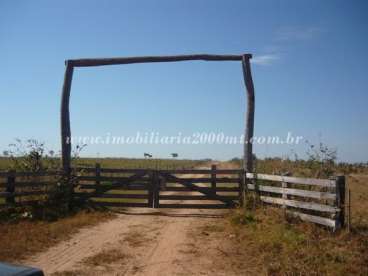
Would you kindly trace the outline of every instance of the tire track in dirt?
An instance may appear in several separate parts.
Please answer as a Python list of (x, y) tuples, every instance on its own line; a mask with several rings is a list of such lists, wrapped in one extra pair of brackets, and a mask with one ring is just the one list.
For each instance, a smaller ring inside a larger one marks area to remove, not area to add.
[[(213, 271), (215, 261), (217, 257), (205, 252), (201, 252), (201, 241), (200, 234), (195, 235), (197, 229), (210, 224), (216, 224), (227, 211), (223, 210), (191, 209), (161, 209), (139, 208), (129, 208), (111, 220), (92, 227), (83, 229), (69, 240), (60, 243), (46, 251), (27, 260), (24, 264), (42, 268), (47, 276), (56, 273), (63, 275), (97, 275), (193, 275), (226, 275), (219, 271)], [(123, 260), (116, 260), (112, 263), (95, 265), (86, 264), (85, 260), (102, 252), (110, 250), (118, 250), (128, 258)], [(207, 242), (207, 247), (216, 248), (222, 242), (214, 239)], [(205, 203), (200, 200), (187, 203)], [(195, 176), (187, 175), (188, 179)], [(183, 201), (175, 201), (179, 203)]]

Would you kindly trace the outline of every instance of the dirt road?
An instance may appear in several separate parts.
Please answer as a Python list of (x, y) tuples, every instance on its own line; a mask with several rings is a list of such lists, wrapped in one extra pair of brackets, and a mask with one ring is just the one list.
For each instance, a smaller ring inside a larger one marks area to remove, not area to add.
[(69, 240), (61, 243), (40, 254), (26, 261), (25, 264), (42, 268), (47, 275), (187, 275), (238, 275), (231, 263), (230, 254), (226, 253), (226, 240), (219, 234), (223, 229), (222, 221), (227, 210), (187, 209), (159, 209), (131, 208), (119, 213), (116, 218), (109, 221), (90, 228), (83, 229)]
[(215, 239), (216, 232), (221, 230), (221, 225), (216, 225), (222, 218), (225, 211), (217, 210), (184, 210), (184, 209), (152, 211), (154, 209), (132, 209), (120, 214), (114, 219), (91, 228), (83, 229), (71, 239), (57, 245), (25, 262), (26, 264), (42, 268), (49, 275), (56, 272), (61, 275), (174, 275), (237, 275), (231, 273), (229, 265), (222, 259), (227, 256), (222, 249), (223, 240)]

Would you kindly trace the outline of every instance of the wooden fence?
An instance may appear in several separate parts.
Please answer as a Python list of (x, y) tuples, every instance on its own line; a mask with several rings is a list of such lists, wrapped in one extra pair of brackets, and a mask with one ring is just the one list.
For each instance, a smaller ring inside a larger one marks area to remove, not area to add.
[[(77, 180), (74, 189), (76, 198), (90, 201), (98, 205), (117, 207), (189, 208), (227, 208), (242, 205), (246, 191), (251, 191), (258, 195), (261, 202), (281, 206), (288, 213), (304, 220), (338, 229), (344, 226), (345, 186), (345, 176), (340, 176), (329, 179), (316, 179), (274, 175), (245, 173), (241, 170), (224, 170), (218, 169), (214, 166), (210, 169), (172, 170), (124, 169), (101, 168), (98, 164), (93, 168), (77, 168), (72, 171)], [(56, 171), (32, 173), (9, 171), (11, 172), (0, 172), (0, 205), (8, 206), (33, 204), (45, 199), (54, 185), (58, 185), (61, 173)]]
[(286, 176), (246, 173), (247, 181), (247, 188), (258, 193), (260, 201), (270, 204), (274, 204), (282, 207), (290, 214), (300, 218), (300, 219), (323, 225), (337, 229), (344, 226), (345, 186), (345, 176), (339, 176), (329, 179), (321, 179), (305, 178)]

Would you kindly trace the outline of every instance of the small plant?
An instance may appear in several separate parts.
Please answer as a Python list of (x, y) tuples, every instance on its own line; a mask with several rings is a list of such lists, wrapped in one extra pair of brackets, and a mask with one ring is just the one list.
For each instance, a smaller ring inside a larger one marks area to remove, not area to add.
[(309, 148), (307, 152), (308, 159), (306, 163), (307, 167), (309, 167), (314, 173), (314, 177), (329, 177), (333, 175), (336, 171), (337, 149), (332, 149), (327, 146), (321, 142), (320, 142), (318, 146), (311, 144), (307, 141)]
[(235, 225), (247, 225), (256, 223), (256, 219), (254, 213), (247, 210), (240, 210), (240, 211), (235, 213), (231, 218), (231, 223)]
[[(3, 153), (11, 160), (9, 168), (16, 171), (37, 173), (38, 172), (52, 172), (52, 175), (47, 176), (43, 181), (38, 176), (32, 176), (32, 182), (36, 183), (45, 181), (57, 184), (46, 186), (47, 197), (35, 196), (33, 204), (29, 207), (25, 207), (21, 208), (20, 212), (14, 212), (20, 208), (13, 208), (12, 215), (17, 214), (21, 217), (24, 212), (31, 215), (26, 217), (53, 220), (65, 216), (75, 209), (78, 205), (74, 202), (73, 193), (73, 189), (76, 182), (76, 177), (72, 175), (66, 175), (62, 173), (56, 174), (54, 172), (61, 172), (59, 159), (55, 155), (54, 151), (50, 150), (46, 150), (45, 144), (33, 139), (29, 139), (24, 142), (20, 139), (16, 139), (15, 143), (9, 145), (9, 150)], [(72, 159), (73, 164), (77, 162), (80, 153), (86, 145), (77, 145), (73, 152)], [(31, 187), (32, 190), (39, 190), (39, 187)]]

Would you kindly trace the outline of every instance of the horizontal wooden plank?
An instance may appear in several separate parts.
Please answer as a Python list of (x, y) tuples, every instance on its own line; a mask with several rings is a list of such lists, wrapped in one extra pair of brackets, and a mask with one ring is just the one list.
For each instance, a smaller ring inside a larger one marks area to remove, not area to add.
[[(137, 173), (141, 173), (146, 172), (148, 173), (153, 170), (149, 169), (133, 169), (115, 168), (101, 168), (100, 171), (102, 173), (130, 173), (128, 174)], [(96, 172), (96, 168), (86, 167), (78, 167), (77, 166), (76, 171), (80, 171), (92, 173)]]
[(62, 174), (62, 172), (60, 171), (49, 171), (31, 172), (20, 172), (10, 173), (7, 171), (4, 171), (0, 172), (0, 177), (7, 177), (11, 175), (15, 176), (16, 177), (28, 177), (45, 176), (58, 176)]
[[(239, 187), (216, 187), (216, 191), (219, 192), (239, 192)], [(193, 190), (186, 187), (171, 187), (169, 186), (160, 190), (165, 191), (188, 191), (192, 192)], [(214, 191), (210, 188), (200, 187), (198, 187), (198, 190), (201, 191), (209, 192)]]
[[(5, 203), (2, 205), (8, 207), (13, 206), (26, 206), (35, 205), (43, 202), (46, 200), (39, 199), (37, 200), (24, 200), (16, 201), (15, 204), (9, 204)], [(16, 198), (16, 200), (19, 200), (19, 198)]]
[(71, 66), (78, 67), (98, 66), (127, 64), (140, 63), (168, 62), (191, 61), (195, 60), (214, 61), (241, 61), (243, 57), (249, 59), (253, 56), (251, 54), (237, 55), (222, 55), (200, 54), (195, 54), (191, 55), (164, 56), (150, 56), (128, 57), (102, 58), (90, 58), (78, 59), (66, 60), (66, 63)]
[(21, 192), (16, 192), (13, 194), (17, 197), (22, 196), (31, 196), (46, 195), (50, 193), (51, 192), (43, 191), (25, 191)]
[[(161, 195), (160, 193), (160, 200), (217, 200), (212, 198), (206, 195)], [(221, 196), (222, 198), (230, 200), (237, 200), (240, 198), (237, 196)]]
[(148, 190), (149, 188), (149, 186), (148, 185), (140, 184), (123, 186), (119, 184), (113, 185), (104, 185), (86, 184), (81, 184), (74, 186), (82, 189), (97, 189), (102, 187), (103, 188), (107, 190)]
[(220, 174), (238, 174), (242, 172), (242, 170), (230, 169), (219, 169), (215, 170), (207, 169), (172, 169), (170, 170), (160, 170), (157, 172), (161, 173), (178, 174), (213, 174), (211, 173)]
[[(148, 194), (127, 194), (109, 193), (104, 193), (102, 194), (98, 194), (91, 196), (94, 198), (125, 198), (142, 199), (146, 199), (148, 198)], [(77, 192), (73, 194), (77, 196), (91, 195), (89, 193)]]
[(272, 181), (283, 182), (291, 183), (296, 184), (311, 185), (327, 187), (334, 187), (337, 185), (336, 184), (335, 180), (327, 179), (302, 178), (297, 177), (283, 176), (276, 175), (260, 174), (247, 173), (246, 176), (249, 179), (255, 179)]
[(175, 208), (194, 209), (226, 209), (233, 208), (233, 207), (225, 205), (226, 204), (161, 204), (160, 202), (159, 207), (160, 208)]
[[(320, 199), (331, 200), (335, 200), (336, 198), (336, 194), (325, 192), (310, 191), (299, 189), (286, 188), (269, 186), (261, 185), (258, 186), (259, 191), (266, 192), (268, 192), (280, 194), (284, 194), (298, 196), (311, 198)], [(248, 184), (248, 189), (252, 190), (256, 189), (254, 184)]]
[[(196, 183), (211, 183), (213, 179), (209, 178), (178, 178), (174, 181), (169, 181), (167, 182), (174, 183), (189, 183), (187, 182)], [(237, 178), (216, 178), (216, 183), (239, 183), (239, 179)]]
[(42, 191), (24, 191), (22, 192), (17, 192), (13, 193), (5, 192), (0, 192), (0, 198), (5, 198), (9, 196), (19, 197), (22, 196), (32, 196), (45, 195), (49, 193), (50, 192)]
[(281, 198), (262, 196), (260, 196), (260, 199), (264, 202), (274, 204), (283, 205), (283, 204), (290, 207), (312, 210), (323, 212), (335, 213), (339, 211), (340, 209), (336, 207), (310, 202), (305, 202), (293, 200), (289, 200)]
[(148, 204), (149, 203), (142, 203), (124, 202), (111, 202), (95, 201), (91, 200), (89, 201), (94, 203), (93, 204), (102, 206), (107, 207), (149, 207)]
[(12, 194), (8, 192), (0, 192), (0, 198), (5, 198), (9, 196), (10, 195)]
[[(15, 182), (15, 188), (41, 188), (43, 187), (57, 185), (57, 182)], [(0, 184), (0, 187), (6, 187), (6, 185), (7, 184), (4, 183)]]
[[(130, 179), (130, 177), (125, 177), (107, 176), (102, 176), (98, 177), (94, 176), (78, 176), (78, 180), (87, 181), (105, 181), (118, 182), (122, 182), (129, 181)], [(147, 177), (139, 177), (139, 181), (149, 181), (151, 180)]]
[(301, 220), (315, 223), (334, 228), (335, 230), (337, 225), (337, 224), (335, 220), (323, 217), (306, 214), (298, 212), (291, 211), (287, 211), (288, 214), (292, 215), (301, 219)]

